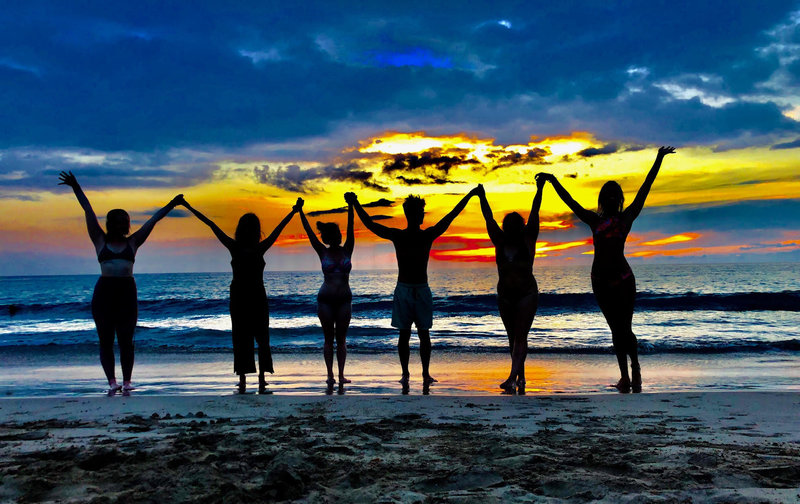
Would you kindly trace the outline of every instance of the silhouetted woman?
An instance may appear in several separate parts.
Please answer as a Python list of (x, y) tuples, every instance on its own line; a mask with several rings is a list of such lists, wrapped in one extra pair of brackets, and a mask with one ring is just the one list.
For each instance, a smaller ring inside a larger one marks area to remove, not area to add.
[(505, 215), (502, 230), (495, 221), (482, 184), (479, 188), (478, 196), (489, 236), (495, 248), (498, 273), (497, 296), (499, 312), (508, 335), (511, 358), (511, 370), (507, 379), (499, 386), (507, 393), (514, 393), (516, 387), (520, 393), (525, 394), (525, 362), (527, 354), (527, 338), (538, 307), (538, 288), (533, 272), (536, 242), (539, 231), (539, 212), (545, 178), (537, 177), (537, 187), (527, 224), (519, 213), (513, 212)]
[(259, 218), (254, 213), (246, 213), (240, 219), (236, 228), (234, 238), (230, 238), (213, 222), (182, 199), (180, 202), (202, 222), (209, 226), (217, 238), (230, 251), (233, 277), (230, 287), (230, 310), (232, 326), (232, 338), (234, 354), (234, 371), (239, 377), (238, 393), (246, 393), (246, 373), (256, 373), (254, 358), (254, 341), (258, 343), (259, 377), (259, 393), (266, 393), (266, 385), (265, 372), (274, 373), (269, 340), (269, 320), (268, 301), (263, 279), (265, 264), (264, 255), (277, 239), (281, 232), (302, 205), (302, 199), (298, 198), (297, 202), (288, 215), (281, 221), (267, 238), (263, 240)]
[[(108, 212), (106, 222), (106, 233), (101, 227), (88, 199), (72, 173), (61, 171), (59, 185), (67, 185), (71, 187), (84, 211), (88, 233), (95, 247), (102, 274), (96, 284), (92, 299), (92, 312), (99, 338), (100, 361), (109, 384), (109, 394), (134, 390), (131, 380), (134, 361), (134, 332), (138, 316), (137, 288), (133, 275), (133, 267), (136, 253), (146, 240), (156, 224), (174, 208), (181, 196), (179, 195), (158, 211), (135, 232), (129, 236), (130, 228), (130, 218), (127, 212), (121, 209), (114, 209)], [(114, 346), (115, 332), (118, 344), (124, 384), (118, 386), (115, 375), (115, 365)]]
[[(588, 225), (592, 230), (594, 246), (594, 257), (591, 274), (593, 292), (612, 332), (612, 339), (620, 370), (621, 378), (615, 386), (622, 392), (629, 392), (632, 386), (635, 393), (641, 390), (642, 381), (638, 354), (637, 341), (631, 327), (636, 292), (635, 277), (624, 255), (625, 242), (633, 222), (640, 213), (665, 156), (676, 151), (673, 147), (660, 147), (654, 163), (633, 202), (623, 210), (624, 196), (618, 182), (610, 181), (604, 184), (599, 193), (597, 213), (585, 209), (573, 199), (563, 186), (551, 174), (541, 174), (552, 183), (557, 193), (578, 218)], [(631, 361), (631, 377), (628, 372), (628, 356)]]
[(351, 383), (344, 375), (346, 356), (346, 334), (350, 323), (352, 310), (352, 294), (349, 284), (349, 274), (352, 268), (351, 259), (354, 247), (354, 212), (352, 204), (348, 204), (347, 217), (347, 237), (342, 247), (342, 236), (338, 224), (317, 222), (316, 226), (320, 234), (321, 241), (317, 238), (301, 207), (300, 214), (302, 223), (312, 246), (320, 258), (324, 280), (317, 297), (318, 307), (318, 314), (324, 334), (324, 345), (323, 352), (328, 374), (327, 383), (332, 386), (335, 382), (333, 371), (333, 347), (335, 339), (340, 384)]

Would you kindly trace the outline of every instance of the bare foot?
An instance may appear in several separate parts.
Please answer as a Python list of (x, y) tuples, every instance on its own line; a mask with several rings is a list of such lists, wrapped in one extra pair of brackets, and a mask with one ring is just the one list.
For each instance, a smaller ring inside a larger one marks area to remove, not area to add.
[(336, 382), (333, 376), (329, 376), (326, 381), (326, 384), (330, 386), (334, 385)]
[(112, 396), (122, 389), (123, 387), (119, 385), (116, 381), (111, 381), (113, 382), (109, 382), (108, 395)]
[(133, 384), (129, 381), (124, 381), (123, 384), (123, 386), (121, 387), (123, 391), (131, 391), (136, 389), (136, 387), (132, 385)]
[(438, 382), (435, 378), (429, 375), (427, 376), (423, 376), (423, 384), (426, 385), (430, 385), (430, 384)]
[(498, 386), (504, 391), (504, 393), (510, 394), (514, 394), (515, 392), (515, 385), (513, 380), (509, 378)]
[(409, 385), (409, 375), (404, 373), (399, 381), (400, 385), (401, 383), (404, 387), (408, 387)]
[(616, 388), (620, 393), (629, 393), (631, 388), (631, 383), (629, 378), (623, 377), (612, 387)]
[(641, 367), (637, 366), (632, 368), (632, 376), (631, 385), (634, 392), (641, 392), (642, 386), (642, 380), (640, 368)]
[(339, 383), (342, 384), (351, 383), (351, 380), (350, 380), (346, 378), (342, 375), (340, 375), (339, 378)]

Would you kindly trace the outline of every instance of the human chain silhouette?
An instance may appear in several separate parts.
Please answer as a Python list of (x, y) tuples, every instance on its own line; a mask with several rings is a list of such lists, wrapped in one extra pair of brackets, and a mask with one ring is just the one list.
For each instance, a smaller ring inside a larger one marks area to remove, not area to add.
[[(527, 222), (517, 211), (507, 214), (500, 227), (495, 220), (483, 186), (479, 184), (436, 224), (423, 228), (425, 199), (409, 195), (402, 204), (407, 227), (395, 229), (375, 222), (352, 191), (343, 194), (347, 205), (347, 228), (344, 244), (338, 224), (317, 222), (318, 238), (304, 213), (302, 197), (264, 240), (258, 216), (248, 212), (241, 217), (232, 238), (179, 194), (130, 235), (130, 215), (120, 208), (108, 211), (104, 232), (78, 181), (71, 172), (60, 172), (58, 184), (70, 186), (84, 211), (88, 234), (95, 248), (101, 271), (92, 299), (92, 313), (98, 334), (101, 363), (109, 385), (108, 395), (131, 393), (134, 358), (134, 331), (138, 315), (136, 284), (133, 277), (134, 257), (157, 223), (178, 205), (183, 206), (212, 230), (231, 255), (230, 309), (235, 373), (239, 376), (238, 393), (246, 392), (246, 374), (256, 373), (255, 356), (257, 342), (259, 383), (259, 393), (268, 393), (265, 372), (274, 373), (269, 341), (269, 304), (263, 280), (264, 256), (296, 213), (320, 262), (324, 278), (317, 297), (317, 310), (324, 337), (323, 351), (329, 391), (336, 382), (333, 367), (334, 344), (337, 358), (339, 386), (351, 382), (345, 376), (346, 336), (352, 314), (352, 294), (349, 283), (355, 239), (354, 213), (371, 233), (393, 243), (399, 272), (393, 298), (391, 325), (399, 330), (398, 349), (403, 393), (407, 393), (410, 381), (409, 362), (412, 325), (417, 328), (424, 390), (437, 381), (430, 373), (431, 342), (430, 333), (433, 323), (433, 297), (428, 282), (427, 268), (433, 242), (444, 233), (473, 197), (478, 196), (488, 235), (495, 248), (498, 275), (497, 294), (498, 310), (508, 336), (511, 365), (508, 377), (499, 386), (504, 394), (525, 393), (525, 362), (528, 350), (527, 340), (538, 306), (539, 288), (532, 272), (539, 229), (539, 212), (545, 186), (549, 181), (560, 198), (591, 231), (595, 248), (591, 276), (593, 293), (612, 333), (612, 344), (620, 367), (620, 379), (614, 386), (622, 393), (642, 391), (642, 374), (632, 322), (636, 292), (635, 278), (624, 254), (625, 242), (633, 223), (641, 212), (665, 156), (675, 152), (675, 147), (659, 147), (654, 163), (632, 203), (625, 209), (623, 192), (618, 182), (609, 181), (600, 189), (597, 212), (583, 208), (551, 173), (539, 173), (535, 176), (536, 190)], [(113, 343), (117, 339), (123, 376), (122, 386), (116, 381)]]

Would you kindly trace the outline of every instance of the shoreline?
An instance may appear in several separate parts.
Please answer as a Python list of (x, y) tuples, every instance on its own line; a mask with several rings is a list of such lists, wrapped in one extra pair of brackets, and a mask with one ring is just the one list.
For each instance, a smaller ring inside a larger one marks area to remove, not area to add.
[(785, 502), (800, 500), (800, 393), (744, 392), (693, 392), (625, 395), (537, 395), (522, 397), (457, 396), (222, 396), (151, 396), (0, 400), (0, 500), (113, 502), (161, 500), (170, 502), (296, 500), (311, 502), (424, 502), (428, 500), (465, 502), (606, 501), (660, 502), (664, 501)]
[[(800, 391), (800, 352), (773, 352), (756, 353), (704, 354), (664, 354), (642, 355), (644, 393), (717, 390)], [(87, 352), (65, 355), (55, 351), (46, 355), (25, 353), (0, 353), (4, 361), (3, 371), (0, 375), (0, 397), (90, 397), (104, 395), (106, 384), (96, 354)], [(231, 395), (238, 380), (232, 371), (232, 355), (228, 352), (203, 353), (171, 352), (138, 352), (133, 377), (137, 396), (165, 395)], [(530, 354), (526, 363), (527, 394), (532, 395), (598, 393), (616, 393), (609, 386), (619, 378), (614, 355), (576, 354)], [(510, 367), (510, 358), (504, 353), (471, 353), (433, 352), (430, 372), (440, 381), (429, 388), (430, 395), (475, 395), (496, 396), (501, 392), (497, 385), (506, 377)], [(273, 354), (276, 374), (267, 376), (271, 391), (279, 395), (324, 395), (328, 392), (324, 362), (320, 353)], [(356, 395), (401, 394), (399, 363), (395, 354), (375, 354), (349, 353), (345, 374), (353, 383), (329, 392)], [(411, 378), (410, 393), (416, 395), (423, 393), (418, 354), (412, 353), (410, 361)], [(248, 375), (248, 387), (255, 388), (257, 375)]]

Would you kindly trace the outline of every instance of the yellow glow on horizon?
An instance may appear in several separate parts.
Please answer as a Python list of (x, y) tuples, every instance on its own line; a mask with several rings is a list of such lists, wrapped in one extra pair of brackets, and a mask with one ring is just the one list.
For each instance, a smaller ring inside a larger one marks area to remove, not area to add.
[[(399, 201), (408, 194), (419, 194), (427, 199), (425, 227), (435, 224), (477, 183), (483, 183), (498, 223), (503, 213), (515, 211), (527, 217), (536, 188), (533, 176), (539, 171), (552, 172), (584, 208), (595, 210), (599, 189), (606, 180), (617, 180), (622, 185), (627, 203), (631, 203), (655, 157), (655, 147), (635, 151), (625, 150), (623, 141), (618, 153), (586, 157), (575, 154), (584, 148), (605, 146), (614, 139), (601, 140), (586, 132), (532, 139), (528, 143), (502, 144), (477, 134), (431, 135), (424, 132), (383, 132), (358, 143), (358, 147), (341, 150), (341, 158), (291, 162), (257, 158), (220, 161), (209, 179), (188, 187), (124, 188), (97, 190), (76, 171), (102, 223), (109, 208), (126, 208), (135, 219), (134, 230), (146, 217), (180, 191), (189, 201), (231, 235), (241, 214), (254, 211), (261, 219), (265, 235), (290, 211), (298, 195), (306, 199), (306, 213), (343, 208), (345, 191), (356, 191), (362, 204), (386, 197), (394, 206), (366, 208), (370, 215), (390, 217), (377, 222), (394, 227), (406, 227)], [(644, 213), (658, 206), (732, 204), (740, 202), (800, 197), (798, 149), (772, 149), (769, 145), (716, 152), (710, 147), (687, 146), (666, 158), (648, 198)], [(0, 193), (0, 227), (4, 232), (0, 252), (41, 253), (53, 243), (64, 243), (69, 252), (92, 253), (81, 211), (71, 191), (65, 187), (55, 191), (5, 188)], [(629, 256), (646, 258), (662, 255), (753, 254), (793, 250), (800, 245), (796, 234), (774, 236), (761, 243), (744, 243), (735, 233), (719, 233), (687, 226), (685, 231), (666, 237), (655, 228), (637, 237), (628, 238)], [(587, 238), (573, 230), (560, 235), (560, 231), (579, 226), (551, 187), (545, 186), (540, 215), (540, 228), (551, 243), (539, 241), (537, 258), (554, 252), (552, 261), (593, 254)], [(494, 260), (494, 248), (490, 246), (477, 199), (473, 199), (438, 243), (447, 243), (448, 250), (433, 250), (432, 260)], [(383, 172), (383, 168), (396, 154), (423, 153), (437, 150), (431, 154), (481, 162), (456, 163), (448, 170), (440, 170), (446, 180), (407, 185), (396, 177), (401, 174), (415, 179), (417, 172)], [(219, 246), (209, 229), (194, 218), (168, 218), (161, 222), (150, 240), (171, 246)], [(258, 177), (253, 168), (265, 165), (281, 171), (290, 165), (299, 165), (300, 181), (308, 181), (295, 193), (291, 183), (276, 183), (272, 177)], [(294, 217), (275, 246), (290, 255), (307, 240), (298, 219)], [(325, 166), (339, 168), (350, 162), (371, 176), (370, 185), (355, 177), (324, 177)], [(356, 218), (357, 239), (365, 246), (389, 243), (369, 233)], [(309, 219), (337, 222), (344, 231), (346, 213), (332, 213)], [(702, 247), (668, 248), (675, 245), (701, 239)], [(544, 148), (550, 155), (525, 157), (530, 150)], [(794, 141), (794, 136), (779, 141)]]

